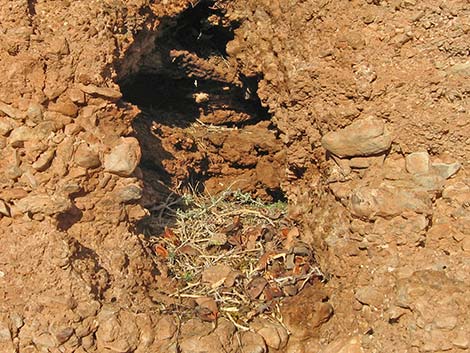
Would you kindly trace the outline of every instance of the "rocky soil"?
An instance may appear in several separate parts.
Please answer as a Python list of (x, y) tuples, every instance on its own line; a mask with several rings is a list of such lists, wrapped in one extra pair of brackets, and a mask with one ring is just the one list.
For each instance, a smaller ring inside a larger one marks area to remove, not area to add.
[[(284, 352), (288, 353), (429, 352), (462, 352), (470, 350), (470, 176), (468, 171), (470, 158), (470, 6), (467, 0), (438, 1), (392, 0), (289, 1), (241, 0), (230, 1), (140, 0), (122, 1), (0, 0), (0, 296), (0, 352)], [(155, 264), (140, 226), (143, 219), (157, 215), (172, 190), (181, 193), (193, 190), (214, 194), (228, 188), (239, 189), (265, 201), (289, 201), (289, 221), (298, 224), (299, 240), (310, 245), (325, 277), (281, 302), (282, 321), (254, 318), (246, 331), (225, 318), (207, 322), (196, 316), (187, 320), (162, 309), (161, 272)]]

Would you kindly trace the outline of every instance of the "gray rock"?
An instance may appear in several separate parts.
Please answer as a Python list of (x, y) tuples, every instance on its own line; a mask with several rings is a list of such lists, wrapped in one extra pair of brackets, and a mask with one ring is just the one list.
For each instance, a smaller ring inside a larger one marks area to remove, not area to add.
[(454, 175), (459, 171), (461, 167), (461, 163), (433, 163), (432, 165), (432, 169), (433, 171), (444, 179), (447, 179)]
[(118, 202), (123, 203), (131, 202), (132, 201), (139, 200), (142, 196), (143, 192), (141, 187), (137, 185), (127, 185), (127, 186), (120, 188), (117, 193)]
[(444, 186), (444, 181), (446, 180), (439, 175), (431, 174), (420, 174), (418, 175), (414, 175), (413, 177), (413, 181), (422, 189), (428, 191), (436, 191), (443, 190)]
[(122, 176), (130, 176), (134, 171), (140, 161), (141, 156), (141, 152), (139, 144), (137, 139), (131, 137), (121, 138), (121, 143), (113, 148), (110, 153), (105, 155), (104, 160), (104, 165), (105, 171)]
[(331, 153), (341, 157), (367, 156), (382, 153), (390, 148), (392, 140), (390, 133), (388, 132), (382, 119), (371, 116), (355, 121), (350, 125), (343, 129), (328, 133), (322, 139), (322, 146)]

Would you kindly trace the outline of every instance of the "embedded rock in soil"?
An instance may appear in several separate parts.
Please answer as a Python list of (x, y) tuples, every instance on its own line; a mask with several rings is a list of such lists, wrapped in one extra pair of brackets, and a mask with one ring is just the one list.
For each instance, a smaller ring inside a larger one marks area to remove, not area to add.
[(401, 215), (403, 213), (412, 211), (413, 212), (429, 215), (432, 213), (432, 203), (430, 197), (426, 192), (422, 191), (409, 190), (390, 187), (385, 187), (378, 189), (365, 187), (361, 187), (352, 192), (348, 205), (348, 209), (355, 215), (359, 217), (363, 217), (369, 219), (374, 219), (378, 216), (387, 218)]
[[(470, 12), (467, 1), (446, 1), (438, 6), (432, 1), (311, 1), (297, 2), (242, 0), (205, 4), (219, 13), (189, 21), (189, 25), (170, 27), (178, 13), (198, 6), (185, 0), (146, 3), (133, 0), (122, 2), (63, 2), (0, 0), (0, 66), (0, 196), (4, 204), (0, 225), (2, 244), (0, 248), (0, 351), (98, 351), (113, 350), (178, 352), (177, 342), (152, 345), (155, 309), (155, 270), (138, 237), (128, 231), (144, 213), (135, 211), (138, 190), (122, 180), (133, 174), (141, 179), (137, 151), (123, 167), (115, 160), (110, 168), (109, 153), (118, 143), (134, 134), (131, 122), (138, 112), (122, 100), (115, 81), (152, 62), (180, 65), (189, 83), (211, 81), (214, 91), (205, 92), (209, 100), (188, 93), (194, 109), (181, 115), (227, 126), (238, 134), (232, 124), (251, 124), (267, 118), (264, 130), (276, 137), (276, 153), (261, 148), (267, 134), (260, 134), (248, 152), (244, 144), (233, 154), (230, 140), (221, 157), (224, 140), (216, 131), (208, 139), (178, 140), (174, 128), (164, 131), (163, 145), (170, 155), (154, 151), (156, 163), (142, 173), (148, 176), (153, 167), (162, 172), (162, 160), (166, 158), (171, 177), (180, 180), (206, 178), (214, 190), (241, 181), (243, 189), (265, 197), (282, 186), (298, 218), (311, 227), (301, 235), (313, 243), (324, 270), (332, 274), (326, 288), (336, 313), (316, 331), (323, 343), (355, 332), (368, 333), (363, 340), (364, 351), (460, 351), (469, 349), (468, 293), (469, 205), (468, 169), (470, 152), (468, 114), (468, 23)], [(325, 187), (329, 168), (320, 140), (331, 132), (346, 138), (346, 144), (331, 142), (337, 153), (357, 155), (390, 148), (385, 163), (398, 162), (385, 172), (363, 160), (347, 160), (348, 174), (340, 180), (346, 184), (338, 202)], [(193, 341), (193, 352), (201, 341), (208, 350), (236, 351), (233, 325), (225, 332), (213, 331), (210, 324), (199, 323), (184, 332), (180, 342)], [(400, 157), (423, 149), (447, 165), (431, 164), (431, 173), (410, 180)], [(354, 300), (355, 290), (369, 286), (384, 293), (384, 287), (394, 288), (392, 296), (375, 310)], [(343, 132), (372, 114), (388, 125), (378, 137), (369, 130), (350, 132), (357, 146)], [(194, 54), (203, 42), (217, 43), (220, 37), (206, 31), (209, 22), (225, 27), (234, 24), (235, 32), (204, 53)], [(313, 339), (288, 342), (288, 352), (320, 351), (319, 343)], [(256, 95), (273, 116), (258, 117), (243, 108)], [(179, 36), (175, 46), (159, 43), (166, 25)], [(237, 103), (226, 107), (232, 94), (223, 94), (227, 81), (238, 93)], [(361, 199), (354, 212), (365, 219), (352, 224), (352, 193)], [(250, 347), (263, 352), (262, 336), (245, 335), (257, 342)], [(110, 327), (104, 320), (111, 302), (120, 312), (110, 315)], [(107, 154), (110, 174), (99, 168)], [(388, 141), (387, 128), (394, 132), (392, 147)], [(172, 69), (166, 77), (181, 79)], [(303, 335), (294, 318), (289, 323)], [(163, 202), (157, 192), (151, 203)], [(384, 193), (383, 182), (394, 187)], [(241, 80), (260, 81), (250, 86)], [(190, 48), (183, 41), (193, 38)], [(443, 157), (447, 153), (453, 157), (452, 162)]]
[(322, 139), (322, 144), (325, 149), (334, 154), (340, 157), (366, 156), (378, 154), (389, 149), (392, 141), (391, 135), (388, 131), (383, 120), (376, 117), (371, 116), (366, 118), (357, 120), (345, 128), (326, 134)]
[(355, 336), (348, 338), (341, 338), (336, 340), (328, 345), (325, 349), (320, 352), (322, 353), (363, 353), (364, 351), (361, 345), (361, 336)]
[(406, 156), (406, 169), (409, 173), (414, 174), (426, 174), (429, 172), (431, 164), (430, 163), (430, 158), (428, 152), (415, 152)]
[(319, 328), (330, 319), (333, 314), (333, 307), (328, 303), (326, 294), (320, 289), (315, 286), (307, 287), (296, 296), (286, 299), (282, 304), (281, 310), (283, 317), (283, 322), (291, 333), (296, 338), (305, 339), (318, 336)]
[(129, 137), (127, 138), (121, 138), (118, 145), (113, 148), (109, 153), (104, 155), (104, 165), (105, 171), (122, 176), (130, 176), (134, 171), (140, 161), (141, 155), (140, 147), (138, 141), (134, 138)]

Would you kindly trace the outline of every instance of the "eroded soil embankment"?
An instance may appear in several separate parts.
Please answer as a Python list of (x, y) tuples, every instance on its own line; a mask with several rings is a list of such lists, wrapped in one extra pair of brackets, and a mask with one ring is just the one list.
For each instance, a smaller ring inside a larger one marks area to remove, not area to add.
[[(242, 0), (207, 4), (193, 20), (174, 17), (197, 4), (181, 1), (147, 5), (140, 2), (108, 3), (4, 1), (0, 9), (0, 72), (5, 79), (0, 84), (0, 228), (2, 243), (0, 250), (0, 348), (5, 351), (44, 351), (58, 349), (81, 352), (178, 351), (176, 337), (187, 337), (180, 351), (192, 352), (205, 345), (222, 352), (275, 350), (284, 341), (286, 352), (464, 351), (469, 349), (468, 293), (469, 239), (469, 98), (468, 78), (469, 4), (458, 0), (437, 4), (431, 1), (310, 1), (302, 2)], [(221, 319), (216, 329), (196, 319), (183, 324), (155, 311), (161, 296), (155, 284), (156, 270), (138, 236), (128, 230), (147, 214), (138, 202), (150, 205), (162, 199), (157, 180), (165, 177), (177, 184), (202, 177), (211, 191), (240, 180), (242, 189), (277, 199), (281, 189), (291, 202), (291, 218), (303, 223), (299, 239), (313, 247), (323, 270), (330, 276), (325, 294), (313, 288), (291, 304), (306, 310), (287, 312), (291, 334), (287, 343), (279, 326), (265, 324), (237, 336), (231, 322)], [(124, 101), (117, 83), (139, 72), (176, 83), (176, 87), (155, 85), (159, 97), (185, 105), (157, 105), (147, 118), (130, 125), (138, 111)], [(142, 155), (134, 131), (140, 131), (144, 155), (142, 168), (137, 168)], [(195, 120), (202, 129), (190, 130)], [(326, 300), (335, 308), (330, 316)], [(154, 150), (162, 156), (145, 154)]]

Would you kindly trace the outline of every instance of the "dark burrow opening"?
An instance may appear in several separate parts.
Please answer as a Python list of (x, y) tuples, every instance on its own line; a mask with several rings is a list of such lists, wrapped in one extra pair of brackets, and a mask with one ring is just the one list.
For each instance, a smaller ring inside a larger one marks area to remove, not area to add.
[[(242, 325), (249, 325), (251, 318), (260, 315), (272, 316), (282, 299), (297, 295), (308, 284), (314, 284), (323, 278), (317, 267), (313, 252), (307, 245), (296, 246), (295, 239), (299, 232), (293, 221), (287, 217), (287, 202), (280, 185), (285, 179), (285, 151), (270, 113), (257, 94), (261, 76), (248, 77), (241, 73), (236, 61), (227, 55), (225, 48), (239, 24), (227, 22), (222, 11), (211, 1), (201, 1), (176, 18), (166, 19), (160, 26), (153, 51), (143, 58), (138, 72), (123, 79), (120, 84), (125, 100), (139, 107), (141, 114), (133, 121), (133, 127), (142, 149), (141, 169), (143, 174), (144, 188), (142, 203), (151, 214), (136, 225), (139, 238), (155, 264), (155, 283), (159, 290), (154, 299), (164, 314), (178, 314), (179, 319), (184, 321), (196, 316), (205, 321), (215, 321), (220, 309), (228, 303), (237, 308), (237, 317), (231, 319)], [(213, 289), (202, 281), (206, 269), (232, 268), (236, 274), (232, 283)], [(272, 272), (281, 277), (292, 276), (293, 280), (280, 285), (270, 279)], [(177, 301), (167, 298), (182, 290), (197, 298), (181, 297)], [(289, 263), (283, 257), (269, 258), (271, 252), (285, 252), (289, 249)], [(244, 299), (235, 303), (231, 302), (233, 295), (241, 295)], [(265, 265), (255, 272), (250, 271), (264, 261)], [(200, 296), (208, 299), (209, 304), (197, 301)], [(231, 316), (221, 311), (222, 316)]]
[(234, 31), (240, 24), (227, 21), (222, 10), (218, 8), (215, 1), (200, 1), (196, 6), (190, 7), (177, 17), (164, 19), (160, 24), (155, 41), (155, 49), (143, 58), (138, 72), (124, 77), (120, 82), (124, 100), (138, 106), (142, 112), (132, 125), (143, 149), (141, 166), (147, 190), (148, 202), (154, 204), (171, 192), (184, 193), (188, 191), (206, 192), (215, 194), (228, 189), (239, 190), (266, 201), (285, 201), (280, 185), (283, 175), (284, 154), (269, 112), (257, 95), (259, 76), (247, 77), (238, 71), (237, 63), (228, 57), (225, 49), (228, 42), (234, 38)]

